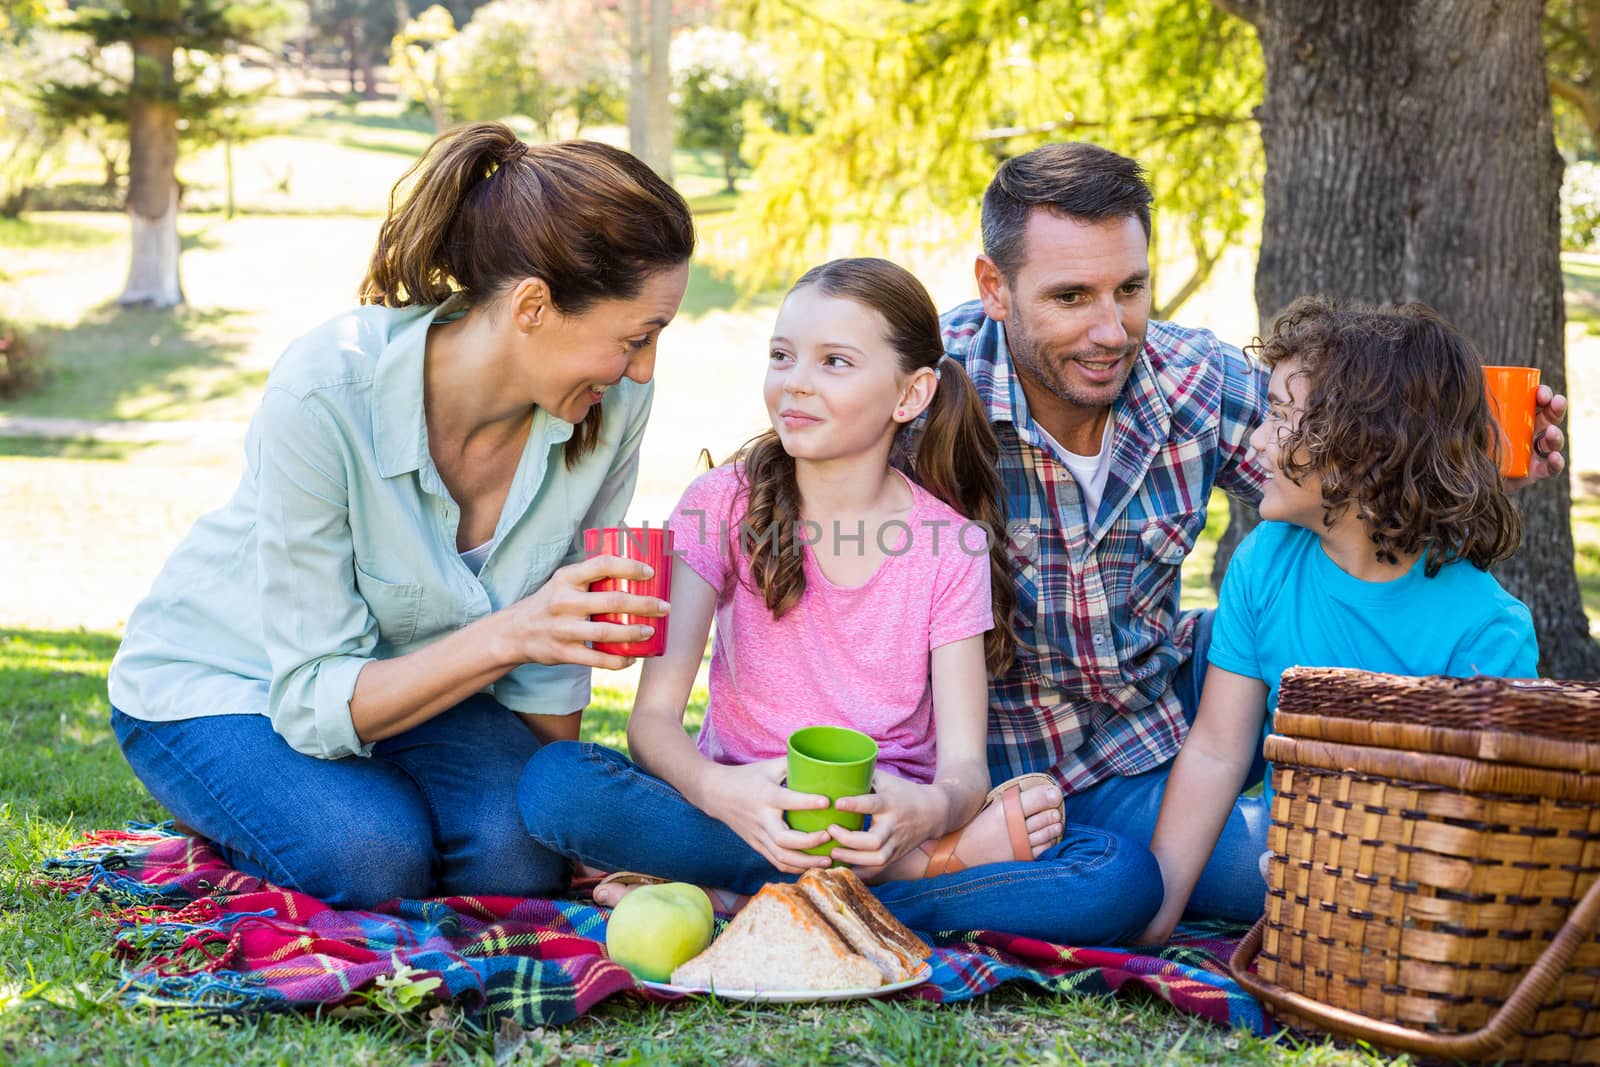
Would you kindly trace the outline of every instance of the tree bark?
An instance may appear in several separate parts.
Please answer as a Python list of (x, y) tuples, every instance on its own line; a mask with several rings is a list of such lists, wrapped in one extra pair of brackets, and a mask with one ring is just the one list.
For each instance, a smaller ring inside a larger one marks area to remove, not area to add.
[(132, 224), (132, 249), (128, 279), (118, 304), (170, 307), (184, 303), (179, 273), (180, 244), (177, 227), (178, 186), (175, 173), (178, 153), (177, 109), (174, 100), (174, 38), (137, 35), (132, 41), (134, 69), (129, 105), (129, 188), (127, 202)]
[(646, 35), (644, 11), (646, 0), (627, 0), (629, 70), (627, 115), (629, 138), (629, 151), (648, 164), (651, 159), (650, 121), (646, 72), (650, 43)]
[(672, 152), (675, 136), (671, 96), (670, 43), (672, 28), (672, 0), (651, 0), (649, 40), (648, 99), (650, 157), (646, 160), (660, 177), (669, 182), (673, 180)]
[[(1255, 23), (1267, 62), (1266, 96), (1259, 113), (1266, 158), (1265, 213), (1255, 289), (1261, 321), (1266, 324), (1296, 296), (1309, 293), (1368, 302), (1418, 300), (1433, 305), (1472, 340), (1487, 362), (1536, 365), (1552, 390), (1565, 392), (1563, 287), (1559, 254), (1559, 193), (1562, 165), (1554, 143), (1538, 0), (1284, 0), (1271, 4), (1223, 0)], [(1600, 677), (1600, 647), (1591, 639), (1574, 571), (1570, 518), (1570, 478), (1565, 474), (1514, 494), (1526, 527), (1522, 549), (1496, 572), (1507, 588), (1530, 607), (1538, 632), (1542, 673), (1558, 677)]]

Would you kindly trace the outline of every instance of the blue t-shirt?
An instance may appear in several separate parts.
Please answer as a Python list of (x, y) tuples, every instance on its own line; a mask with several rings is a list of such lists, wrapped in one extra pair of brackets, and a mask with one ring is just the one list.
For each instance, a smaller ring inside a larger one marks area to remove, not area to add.
[(1263, 522), (1242, 542), (1226, 570), (1208, 654), (1208, 664), (1268, 683), (1266, 727), (1269, 731), (1283, 671), (1292, 666), (1339, 667), (1406, 675), (1535, 677), (1538, 652), (1529, 610), (1501, 587), (1492, 575), (1462, 560), (1447, 564), (1432, 578), (1426, 576), (1422, 558), (1401, 577), (1385, 582), (1368, 582), (1349, 575), (1327, 556), (1314, 532), (1285, 522)]

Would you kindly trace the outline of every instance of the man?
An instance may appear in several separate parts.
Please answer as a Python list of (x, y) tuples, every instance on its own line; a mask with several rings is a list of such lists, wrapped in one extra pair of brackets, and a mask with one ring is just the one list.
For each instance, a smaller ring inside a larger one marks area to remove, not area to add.
[[(1179, 569), (1202, 531), (1213, 486), (1255, 505), (1265, 476), (1247, 442), (1266, 410), (1266, 374), (1209, 332), (1152, 320), (1148, 252), (1151, 194), (1137, 163), (1091, 144), (1061, 143), (1042, 147), (1002, 164), (983, 199), (983, 252), (975, 266), (980, 297), (943, 316), (945, 352), (967, 368), (998, 434), (1017, 598), (1018, 654), (1011, 670), (992, 682), (988, 761), (995, 781), (1031, 771), (1050, 771), (1066, 792), (1066, 818), (1149, 842), (1172, 761), (1198, 708), (1210, 630), (1210, 612), (1179, 612)], [(1191, 911), (1253, 921), (1264, 903), (1260, 860), (1269, 816), (1260, 797), (1241, 797), (1191, 898)], [(1542, 388), (1535, 479), (1560, 472), (1564, 399)], [(1044, 808), (1052, 797), (1023, 797), (1028, 811)]]

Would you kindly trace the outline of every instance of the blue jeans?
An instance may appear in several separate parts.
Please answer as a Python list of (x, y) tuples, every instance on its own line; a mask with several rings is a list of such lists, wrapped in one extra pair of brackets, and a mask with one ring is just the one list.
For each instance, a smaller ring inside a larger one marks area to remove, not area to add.
[(153, 795), (175, 817), (215, 843), (223, 857), (237, 869), (313, 895), (336, 907), (365, 908), (393, 898), (439, 895), (540, 895), (560, 890), (566, 878), (566, 861), (535, 844), (523, 831), (513, 797), (517, 777), (540, 744), (518, 716), (481, 693), (400, 735), (376, 743), (371, 756), (326, 760), (295, 752), (273, 729), (267, 716), (248, 714), (215, 715), (170, 722), (146, 722), (112, 709), (112, 726), (129, 764)]
[[(605, 870), (627, 869), (752, 895), (766, 882), (791, 881), (722, 822), (695, 807), (669, 784), (648, 774), (617, 752), (593, 743), (557, 742), (544, 747), (530, 760), (516, 791), (526, 829), (539, 844), (572, 860)], [(907, 926), (926, 932), (989, 928), (1060, 943), (1109, 944), (1139, 934), (1158, 909), (1162, 895), (1159, 869), (1148, 850), (1101, 829), (1068, 825), (1063, 840), (1034, 861), (994, 863), (928, 879), (892, 882), (871, 887), (883, 904)]]
[[(1239, 797), (1189, 901), (1188, 914), (1252, 923), (1263, 911), (1266, 886), (1259, 869), (1259, 857), (1267, 848), (1268, 806), (1261, 796)], [(1066, 799), (1068, 821), (1107, 829), (1145, 845), (1151, 840), (1173, 761), (1139, 775), (1112, 777)], [(1173, 682), (1187, 721), (1192, 724), (1198, 710), (1214, 613), (1208, 610), (1201, 612), (1197, 622), (1193, 655), (1177, 672)], [(1261, 782), (1266, 764), (1258, 749), (1246, 786)]]

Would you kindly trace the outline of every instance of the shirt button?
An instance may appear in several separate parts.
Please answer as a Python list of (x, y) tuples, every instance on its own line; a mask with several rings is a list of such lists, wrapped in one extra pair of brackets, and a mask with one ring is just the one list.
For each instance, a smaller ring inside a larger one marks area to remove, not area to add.
[(1105, 637), (1100, 634), (1095, 634), (1093, 638), (1094, 645), (1103, 645), (1105, 641)]

